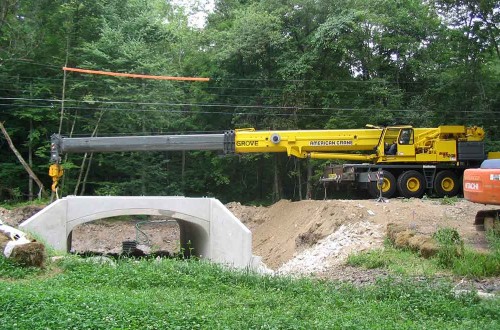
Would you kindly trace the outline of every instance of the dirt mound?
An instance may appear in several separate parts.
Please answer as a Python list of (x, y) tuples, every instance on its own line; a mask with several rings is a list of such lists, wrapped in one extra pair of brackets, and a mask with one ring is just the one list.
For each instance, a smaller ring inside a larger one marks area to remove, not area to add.
[(486, 245), (483, 232), (477, 232), (473, 224), (477, 211), (497, 207), (476, 204), (463, 200), (448, 204), (442, 204), (442, 200), (410, 199), (390, 199), (388, 203), (380, 203), (373, 200), (340, 200), (308, 201), (292, 202), (284, 200), (268, 207), (244, 206), (238, 203), (231, 203), (226, 206), (251, 229), (253, 236), (253, 242), (254, 254), (262, 256), (265, 263), (271, 268), (275, 270), (305, 250), (313, 246), (319, 241), (334, 233), (341, 225), (345, 225), (366, 222), (386, 228), (387, 224), (391, 222), (402, 228), (412, 230), (415, 234), (430, 235), (440, 228), (447, 227), (455, 228), (464, 239), (466, 243), (474, 246), (478, 249), (484, 249)]
[(365, 219), (370, 216), (364, 207), (350, 207), (348, 201), (312, 201), (292, 202), (283, 200), (271, 206), (258, 211), (253, 208), (249, 208), (252, 215), (248, 220), (245, 215), (247, 208), (232, 209), (233, 213), (238, 217), (252, 230), (254, 254), (262, 256), (265, 263), (274, 270), (291, 259), (294, 255), (315, 244), (320, 240), (331, 234), (343, 224), (355, 223)]
[(14, 227), (17, 227), (21, 223), (29, 218), (44, 208), (43, 204), (39, 206), (31, 205), (20, 207), (14, 210), (10, 210), (0, 207), (0, 218), (4, 223)]

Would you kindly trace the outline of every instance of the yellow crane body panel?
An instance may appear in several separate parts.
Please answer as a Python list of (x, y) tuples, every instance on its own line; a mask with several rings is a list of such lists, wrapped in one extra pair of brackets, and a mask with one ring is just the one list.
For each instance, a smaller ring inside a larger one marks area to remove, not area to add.
[(280, 131), (259, 131), (244, 129), (246, 130), (236, 130), (235, 135), (235, 153), (262, 153), (283, 152), (301, 158), (307, 158), (307, 153), (316, 152), (336, 152), (373, 151), (379, 142), (383, 129), (327, 130), (302, 130)]
[[(457, 142), (481, 142), (485, 136), (482, 128), (461, 126), (440, 126), (436, 128), (414, 128), (410, 126), (395, 126), (382, 128), (323, 130), (315, 130), (259, 131), (252, 129), (243, 129), (234, 131), (234, 153), (263, 153), (286, 152), (290, 157), (338, 160), (367, 161), (374, 163), (405, 163), (414, 162), (418, 163), (457, 162)], [(390, 145), (395, 145), (394, 151), (389, 153)]]

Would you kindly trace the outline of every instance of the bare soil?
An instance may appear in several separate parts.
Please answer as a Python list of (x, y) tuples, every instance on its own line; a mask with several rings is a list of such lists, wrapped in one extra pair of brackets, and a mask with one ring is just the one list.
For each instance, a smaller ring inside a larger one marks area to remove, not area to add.
[[(496, 206), (476, 204), (462, 199), (446, 204), (447, 200), (415, 199), (390, 199), (386, 204), (372, 200), (315, 200), (295, 202), (283, 200), (269, 207), (255, 206), (244, 206), (237, 202), (233, 202), (226, 205), (253, 233), (253, 254), (261, 256), (268, 267), (280, 273), (314, 273), (321, 277), (353, 281), (357, 283), (371, 282), (375, 277), (387, 275), (384, 270), (365, 270), (345, 266), (345, 258), (350, 253), (381, 247), (384, 239), (387, 224), (392, 222), (403, 224), (418, 233), (430, 235), (440, 228), (447, 227), (455, 228), (467, 244), (483, 252), (487, 249), (484, 232), (477, 231), (473, 223), (477, 212), (481, 210), (496, 209)], [(179, 251), (179, 228), (174, 220), (155, 218), (151, 222), (136, 220), (105, 219), (79, 226), (73, 232), (73, 249), (77, 251), (120, 252), (124, 241), (139, 240), (145, 249)], [(0, 208), (0, 219), (11, 225), (17, 225), (39, 210), (37, 207), (26, 207), (11, 211)], [(492, 284), (500, 287), (498, 279), (494, 279)]]

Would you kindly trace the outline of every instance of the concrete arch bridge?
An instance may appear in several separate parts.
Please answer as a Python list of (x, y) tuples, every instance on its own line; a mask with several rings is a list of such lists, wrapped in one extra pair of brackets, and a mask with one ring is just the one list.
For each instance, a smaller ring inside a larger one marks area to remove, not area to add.
[(69, 196), (58, 200), (31, 217), (20, 225), (21, 229), (35, 234), (42, 238), (45, 242), (56, 250), (68, 252), (71, 247), (71, 232), (78, 225), (104, 218), (125, 215), (151, 215), (171, 217), (177, 220), (180, 230), (180, 240), (181, 248), (192, 249), (193, 254), (201, 258), (239, 268), (253, 267), (258, 260), (252, 254), (252, 234), (219, 200), (211, 198), (122, 196), (121, 197), (109, 196), (100, 197), (88, 196)]

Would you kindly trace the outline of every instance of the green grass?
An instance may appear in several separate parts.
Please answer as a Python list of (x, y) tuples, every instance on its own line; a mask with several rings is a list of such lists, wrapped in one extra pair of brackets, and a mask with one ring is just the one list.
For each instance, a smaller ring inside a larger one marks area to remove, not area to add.
[(500, 235), (494, 231), (493, 230), (489, 230), (486, 234), (486, 236), (490, 250), (495, 254), (499, 254), (500, 256)]
[(500, 237), (491, 232), (487, 234), (488, 241), (490, 248), (490, 252), (486, 253), (478, 252), (464, 245), (462, 240), (454, 229), (444, 228), (438, 231), (434, 236), (440, 244), (440, 250), (436, 256), (430, 259), (421, 258), (418, 253), (408, 250), (403, 250), (395, 248), (389, 241), (386, 241), (384, 249), (379, 249), (348, 256), (347, 262), (349, 265), (367, 268), (380, 268), (387, 269), (396, 274), (407, 276), (431, 276), (443, 274), (453, 274), (458, 276), (477, 277), (483, 277), (500, 276)]
[(61, 271), (54, 274), (31, 274), (22, 280), (0, 280), (0, 328), (5, 329), (250, 329), (451, 329), (491, 329), (500, 327), (500, 313), (497, 300), (480, 301), (472, 294), (456, 296), (452, 294), (450, 285), (444, 282), (422, 281), (414, 282), (408, 279), (379, 281), (375, 285), (359, 288), (350, 285), (307, 279), (294, 279), (283, 277), (263, 277), (250, 273), (228, 271), (219, 266), (203, 262), (166, 260), (159, 261), (151, 260), (135, 261), (121, 260), (115, 265), (97, 265), (70, 258), (60, 264)]
[(486, 235), (490, 250), (490, 253), (481, 253), (474, 251), (469, 248), (465, 247), (463, 254), (452, 259), (451, 264), (451, 268), (455, 274), (463, 276), (483, 277), (496, 276), (500, 276), (500, 236), (490, 231)]
[(450, 267), (453, 271), (453, 273), (460, 276), (477, 277), (481, 277), (500, 276), (500, 254), (488, 254), (478, 253), (469, 249), (465, 249), (464, 253), (461, 257), (454, 258)]
[(34, 267), (22, 267), (10, 259), (5, 259), (2, 254), (0, 257), (0, 279), (21, 279), (34, 276), (42, 273), (43, 271), (38, 268)]
[(419, 255), (409, 250), (403, 250), (393, 247), (387, 240), (383, 249), (378, 249), (356, 254), (349, 255), (346, 263), (352, 266), (362, 267), (370, 269), (377, 268), (381, 268), (386, 269), (398, 275), (409, 276), (432, 276), (444, 271), (435, 260), (431, 259), (430, 260), (421, 258)]
[(460, 201), (461, 200), (457, 197), (456, 196), (452, 197), (445, 196), (441, 199), (440, 200), (440, 204), (443, 205), (453, 205)]

